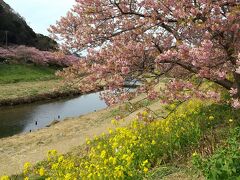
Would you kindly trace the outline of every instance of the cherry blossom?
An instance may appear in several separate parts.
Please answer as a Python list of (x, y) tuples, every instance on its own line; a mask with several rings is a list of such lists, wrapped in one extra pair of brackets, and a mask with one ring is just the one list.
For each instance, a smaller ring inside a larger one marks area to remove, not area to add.
[[(61, 43), (63, 49), (77, 52), (81, 52), (87, 49), (88, 54), (78, 64), (63, 71), (61, 75), (65, 77), (67, 82), (76, 86), (81, 90), (88, 91), (104, 86), (109, 90), (113, 92), (124, 85), (125, 80), (131, 80), (135, 79), (143, 84), (144, 91), (152, 97), (160, 97), (153, 93), (154, 84), (157, 84), (162, 76), (167, 76), (170, 80), (163, 89), (159, 93), (165, 100), (188, 99), (194, 95), (201, 97), (219, 99), (218, 92), (199, 88), (200, 84), (198, 82), (210, 81), (229, 90), (236, 87), (237, 91), (235, 96), (240, 97), (240, 57), (239, 53), (240, 43), (240, 4), (238, 0), (221, 0), (217, 1), (207, 0), (202, 1), (184, 0), (175, 1), (171, 0), (144, 0), (132, 1), (124, 0), (120, 1), (114, 0), (76, 0), (76, 5), (70, 10), (66, 16), (61, 18), (56, 24), (51, 26), (49, 30), (53, 37)], [(151, 83), (147, 81), (153, 79)], [(116, 102), (113, 98), (111, 101)]]
[(73, 55), (67, 55), (62, 52), (57, 52), (41, 51), (37, 49), (34, 47), (29, 47), (21, 45), (22, 46), (11, 46), (6, 49), (7, 48), (4, 48), (0, 47), (0, 58), (7, 59), (17, 59), (27, 61), (40, 65), (58, 65), (63, 67), (67, 67), (70, 66), (79, 61), (79, 58)]

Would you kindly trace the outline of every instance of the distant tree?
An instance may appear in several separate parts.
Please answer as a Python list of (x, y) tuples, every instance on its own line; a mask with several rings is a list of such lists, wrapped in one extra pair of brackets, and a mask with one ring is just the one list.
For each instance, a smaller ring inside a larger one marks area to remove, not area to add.
[(37, 49), (34, 47), (28, 47), (21, 45), (23, 46), (12, 46), (8, 47), (8, 49), (0, 47), (0, 57), (1, 61), (5, 61), (7, 59), (13, 59), (18, 60), (21, 62), (30, 63), (28, 62), (33, 63), (37, 65), (55, 66), (62, 67), (66, 67), (70, 66), (79, 61), (79, 58), (73, 55), (67, 55), (60, 51), (51, 52), (49, 51), (41, 51)]
[(43, 51), (55, 51), (58, 49), (58, 45), (57, 42), (47, 36), (45, 36), (41, 34), (37, 34), (37, 39), (35, 44), (36, 44), (35, 46), (39, 49)]
[[(199, 85), (198, 81), (207, 80), (213, 82), (229, 90), (233, 98), (233, 106), (240, 107), (239, 96), (240, 98), (240, 58), (239, 54), (240, 40), (240, 5), (238, 0), (180, 0), (178, 1), (170, 0), (78, 0), (75, 6), (68, 13), (66, 17), (62, 17), (56, 24), (50, 27), (50, 31), (55, 39), (62, 41), (62, 48), (74, 51), (80, 51), (87, 50), (88, 54), (86, 58), (77, 65), (62, 72), (62, 75), (67, 77), (68, 82), (76, 83), (81, 90), (88, 91), (96, 88), (101, 84), (105, 84), (108, 90), (114, 91), (122, 86), (126, 78), (145, 82), (145, 86), (140, 88), (141, 92), (146, 92), (150, 97), (154, 98), (159, 95), (153, 88), (159, 78), (165, 74), (175, 78), (165, 85), (169, 88), (165, 92), (165, 100), (183, 99), (187, 99), (193, 96), (202, 97), (212, 97), (217, 98), (216, 94), (209, 91), (203, 92)], [(110, 104), (119, 101), (108, 94), (104, 94)], [(122, 91), (118, 91), (121, 98), (123, 99), (127, 97), (126, 92)], [(89, 76), (82, 77), (83, 72)], [(148, 78), (146, 81), (146, 74)]]

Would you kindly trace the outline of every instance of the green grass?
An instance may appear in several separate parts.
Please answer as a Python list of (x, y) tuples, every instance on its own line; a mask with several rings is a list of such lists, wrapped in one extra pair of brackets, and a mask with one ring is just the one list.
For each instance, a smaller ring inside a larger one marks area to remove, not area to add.
[(56, 69), (48, 67), (42, 66), (35, 66), (31, 64), (0, 64), (0, 84), (6, 84), (20, 82), (40, 81), (45, 80), (56, 79), (55, 73)]

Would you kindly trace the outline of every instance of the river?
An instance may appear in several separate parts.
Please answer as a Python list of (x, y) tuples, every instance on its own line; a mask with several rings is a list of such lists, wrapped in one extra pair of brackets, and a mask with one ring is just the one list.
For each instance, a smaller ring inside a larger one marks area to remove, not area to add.
[(104, 101), (99, 98), (99, 93), (90, 93), (92, 94), (82, 95), (82, 96), (69, 99), (65, 99), (59, 100), (52, 102), (47, 102), (35, 103), (10, 107), (4, 107), (0, 108), (0, 138), (11, 136), (13, 135), (37, 130), (47, 126), (54, 120), (62, 120), (68, 117), (76, 117), (87, 113), (96, 111), (107, 107)]

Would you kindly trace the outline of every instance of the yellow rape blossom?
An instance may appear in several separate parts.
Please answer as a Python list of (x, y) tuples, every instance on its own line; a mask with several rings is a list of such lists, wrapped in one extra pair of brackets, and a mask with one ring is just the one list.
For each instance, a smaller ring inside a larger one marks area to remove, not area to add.
[(146, 173), (147, 173), (149, 169), (146, 167), (145, 166), (143, 170), (145, 174)]
[[(187, 143), (196, 142), (201, 134), (201, 126), (199, 126), (199, 120), (193, 112), (200, 113), (195, 108), (197, 103), (193, 103), (188, 105), (181, 110), (180, 108), (165, 119), (157, 120), (147, 124), (140, 120), (133, 121), (127, 126), (120, 126), (113, 130), (109, 129), (109, 134), (107, 135), (95, 137), (93, 141), (86, 139), (87, 144), (85, 153), (79, 155), (71, 154), (64, 156), (56, 156), (58, 152), (52, 151), (49, 152), (50, 161), (42, 169), (32, 168), (28, 165), (24, 168), (31, 170), (30, 174), (45, 176), (49, 176), (53, 179), (73, 180), (78, 179), (136, 179), (141, 176), (145, 176), (151, 169), (150, 160), (153, 162), (157, 161), (158, 159), (149, 159), (152, 158), (159, 157), (159, 154), (155, 149), (154, 145), (158, 145), (163, 152), (164, 156), (159, 158), (168, 158), (169, 149), (178, 151), (173, 144), (178, 140), (179, 146), (187, 147)], [(149, 117), (147, 111), (141, 114), (147, 121)], [(204, 115), (202, 119), (207, 120), (211, 119), (209, 115)], [(191, 155), (197, 156), (196, 151)], [(214, 111), (210, 114), (214, 115)], [(116, 123), (115, 119), (112, 123)], [(230, 121), (227, 117), (227, 121), (232, 122)]]
[(154, 145), (156, 144), (156, 141), (154, 140), (152, 140), (151, 144)]
[(44, 176), (45, 174), (45, 170), (42, 166), (39, 170), (39, 174), (40, 176)]
[(2, 176), (0, 180), (10, 180), (9, 176)]
[(62, 155), (58, 157), (58, 162), (62, 162), (64, 158), (64, 156)]
[(58, 163), (54, 163), (53, 165), (52, 163), (51, 169), (53, 169), (53, 170), (58, 168), (59, 164)]
[(57, 151), (53, 149), (54, 150), (49, 150), (48, 153), (48, 155), (52, 156), (56, 156), (57, 155)]
[(214, 116), (209, 116), (209, 120), (214, 120)]
[(24, 165), (24, 167), (23, 174), (27, 174), (30, 169), (31, 165), (29, 162), (26, 162)]
[(194, 157), (196, 157), (198, 155), (196, 151), (191, 155)]
[(64, 176), (64, 180), (72, 180), (71, 174), (69, 173), (68, 173)]
[(103, 159), (106, 157), (106, 151), (104, 149), (101, 153), (100, 157)]
[(147, 165), (148, 164), (148, 160), (144, 160), (146, 161), (143, 161), (142, 165), (143, 167)]
[(148, 112), (147, 111), (143, 111), (142, 114), (143, 116), (147, 116), (148, 114)]

